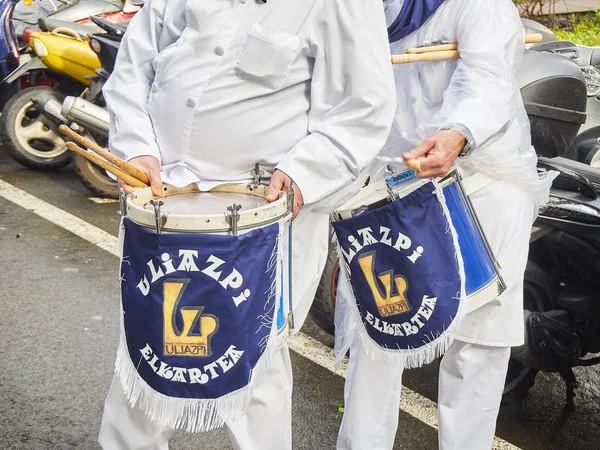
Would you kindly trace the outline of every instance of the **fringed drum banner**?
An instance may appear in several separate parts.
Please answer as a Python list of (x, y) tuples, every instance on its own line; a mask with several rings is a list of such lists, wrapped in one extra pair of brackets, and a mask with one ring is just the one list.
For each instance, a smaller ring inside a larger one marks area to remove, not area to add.
[(182, 428), (192, 431), (206, 431), (223, 425), (224, 421), (234, 419), (242, 414), (269, 363), (269, 355), (277, 346), (276, 311), (281, 290), (281, 261), (278, 246), (281, 225), (277, 223), (236, 236), (228, 235), (181, 233), (156, 233), (124, 217), (121, 232), (123, 247), (121, 270), (121, 292), (124, 330), (117, 360), (117, 371), (131, 404), (138, 404), (151, 419), (171, 428)]
[[(355, 217), (332, 222), (337, 237), (342, 279), (350, 279), (351, 292), (338, 296), (338, 305), (348, 311), (346, 327), (357, 331), (365, 350), (373, 358), (390, 364), (415, 367), (432, 361), (447, 349), (464, 310), (464, 270), (456, 233), (451, 221), (442, 190), (435, 182), (429, 182), (416, 190), (381, 207), (367, 211), (357, 208)], [(344, 297), (354, 299), (353, 305), (339, 305)]]

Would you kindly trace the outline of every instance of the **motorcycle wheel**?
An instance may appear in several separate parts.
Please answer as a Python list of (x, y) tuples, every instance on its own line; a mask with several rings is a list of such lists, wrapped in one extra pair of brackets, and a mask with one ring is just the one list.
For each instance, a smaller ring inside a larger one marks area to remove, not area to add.
[(87, 159), (77, 154), (73, 154), (73, 165), (76, 172), (81, 181), (90, 191), (99, 196), (115, 199), (119, 198), (119, 188), (117, 182), (108, 176), (105, 170), (92, 163)]
[(4, 147), (7, 151), (16, 161), (29, 168), (39, 170), (52, 170), (61, 168), (69, 164), (72, 159), (64, 141), (54, 126), (49, 126), (40, 119), (41, 114), (36, 109), (31, 99), (35, 95), (40, 94), (46, 91), (50, 91), (60, 100), (64, 99), (64, 95), (56, 89), (47, 87), (32, 87), (23, 90), (14, 95), (6, 104), (0, 118), (0, 137)]
[[(533, 260), (529, 260), (526, 269), (524, 279), (524, 309), (531, 311), (542, 312), (552, 309), (553, 301), (553, 280), (552, 276)], [(522, 400), (527, 396), (528, 392), (535, 384), (535, 378), (539, 371), (530, 367), (525, 366), (512, 358), (509, 363), (502, 400), (502, 405), (506, 405), (518, 401)]]
[(334, 336), (335, 299), (339, 273), (338, 257), (334, 246), (330, 244), (328, 256), (324, 270), (317, 289), (313, 303), (309, 312), (311, 317), (318, 326), (324, 331)]

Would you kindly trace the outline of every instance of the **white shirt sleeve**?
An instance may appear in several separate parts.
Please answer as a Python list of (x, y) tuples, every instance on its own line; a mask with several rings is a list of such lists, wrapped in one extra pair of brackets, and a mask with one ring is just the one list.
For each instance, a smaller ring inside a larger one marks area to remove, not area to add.
[(493, 142), (507, 130), (517, 113), (520, 93), (516, 81), (516, 71), (524, 49), (524, 30), (515, 7), (509, 0), (492, 0), (484, 2), (474, 2), (466, 0), (454, 0), (456, 7), (456, 26), (460, 57), (459, 61), (448, 88), (444, 94), (442, 107), (432, 120), (432, 125), (441, 127), (456, 124), (462, 125), (468, 129), (473, 137), (475, 147), (487, 146)]
[(352, 182), (380, 151), (387, 138), (395, 110), (395, 90), (382, 0), (322, 0), (310, 34), (310, 45), (315, 60), (310, 95), (311, 105), (308, 128), (310, 134), (293, 147), (280, 162), (277, 167), (291, 177), (298, 186), (307, 205), (332, 196), (338, 204), (342, 201), (336, 193)]
[(130, 23), (121, 44), (113, 73), (104, 87), (103, 92), (110, 115), (110, 125), (109, 138), (111, 152), (124, 159), (129, 160), (137, 156), (148, 155), (156, 157), (160, 161), (160, 152), (156, 142), (153, 127), (145, 108), (154, 78), (153, 62), (159, 51), (158, 45), (162, 29), (163, 17), (167, 2), (166, 0), (147, 0), (144, 7), (137, 13)]

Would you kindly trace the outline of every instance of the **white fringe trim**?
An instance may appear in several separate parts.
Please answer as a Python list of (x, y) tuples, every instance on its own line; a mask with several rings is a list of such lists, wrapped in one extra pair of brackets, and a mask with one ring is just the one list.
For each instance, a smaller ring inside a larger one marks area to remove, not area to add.
[(444, 216), (447, 220), (448, 227), (447, 231), (452, 235), (453, 244), (460, 277), (460, 291), (456, 298), (459, 302), (459, 307), (455, 318), (448, 328), (436, 335), (430, 336), (430, 341), (418, 348), (410, 349), (387, 349), (382, 347), (369, 336), (361, 317), (355, 299), (355, 295), (350, 280), (350, 273), (348, 265), (341, 253), (341, 246), (334, 235), (341, 270), (336, 299), (335, 324), (335, 362), (337, 370), (347, 352), (354, 343), (354, 339), (358, 338), (365, 352), (372, 360), (396, 367), (403, 368), (416, 368), (432, 362), (443, 355), (451, 345), (467, 310), (467, 298), (465, 288), (465, 273), (464, 264), (458, 241), (457, 233), (450, 216), (442, 189), (434, 180), (435, 189), (433, 194), (437, 196)]
[[(286, 326), (282, 331), (277, 331), (277, 304), (282, 291), (281, 281), (282, 260), (279, 248), (283, 228), (280, 223), (280, 231), (274, 250), (279, 256), (272, 275), (275, 289), (271, 288), (269, 297), (275, 296), (273, 319), (266, 348), (251, 373), (248, 384), (244, 387), (216, 399), (195, 399), (170, 397), (154, 390), (139, 375), (128, 351), (124, 327), (124, 314), (121, 298), (121, 332), (115, 367), (129, 404), (132, 408), (138, 405), (151, 421), (172, 429), (180, 429), (190, 432), (207, 432), (224, 426), (226, 422), (241, 419), (249, 405), (256, 390), (261, 388), (266, 374), (272, 367), (273, 358), (281, 347), (287, 343), (289, 333)], [(124, 228), (122, 228), (119, 243), (122, 251), (124, 240)], [(141, 356), (138, 364), (146, 364), (145, 360)]]

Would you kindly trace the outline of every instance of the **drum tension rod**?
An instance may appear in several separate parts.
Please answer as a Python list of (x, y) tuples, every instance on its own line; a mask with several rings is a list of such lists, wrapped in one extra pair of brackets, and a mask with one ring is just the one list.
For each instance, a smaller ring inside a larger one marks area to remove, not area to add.
[(242, 207), (242, 206), (234, 203), (232, 206), (227, 207), (227, 211), (229, 211), (230, 224), (232, 228), (232, 232), (234, 236), (238, 234), (238, 222), (240, 217), (239, 212), (239, 211)]
[(261, 169), (259, 164), (257, 163), (256, 163), (254, 168), (251, 170), (251, 174), (254, 179), (254, 183), (253, 181), (254, 186), (259, 186), (261, 181), (262, 176), (266, 173)]
[[(288, 318), (288, 324), (290, 331), (295, 329), (295, 324), (293, 310), (292, 288), (293, 274), (293, 250), (292, 219), (290, 219), (288, 231), (288, 281), (288, 303), (289, 309)], [(288, 198), (288, 211), (290, 215), (293, 215), (294, 209), (294, 183), (292, 180), (290, 187)]]
[(122, 188), (120, 188), (119, 191), (119, 198), (120, 212), (122, 217), (124, 217), (127, 215), (126, 206), (126, 196)]
[(164, 202), (162, 201), (151, 200), (150, 203), (154, 208), (156, 233), (159, 234), (161, 233), (162, 224), (162, 220), (163, 218), (160, 209), (163, 204), (164, 206)]

